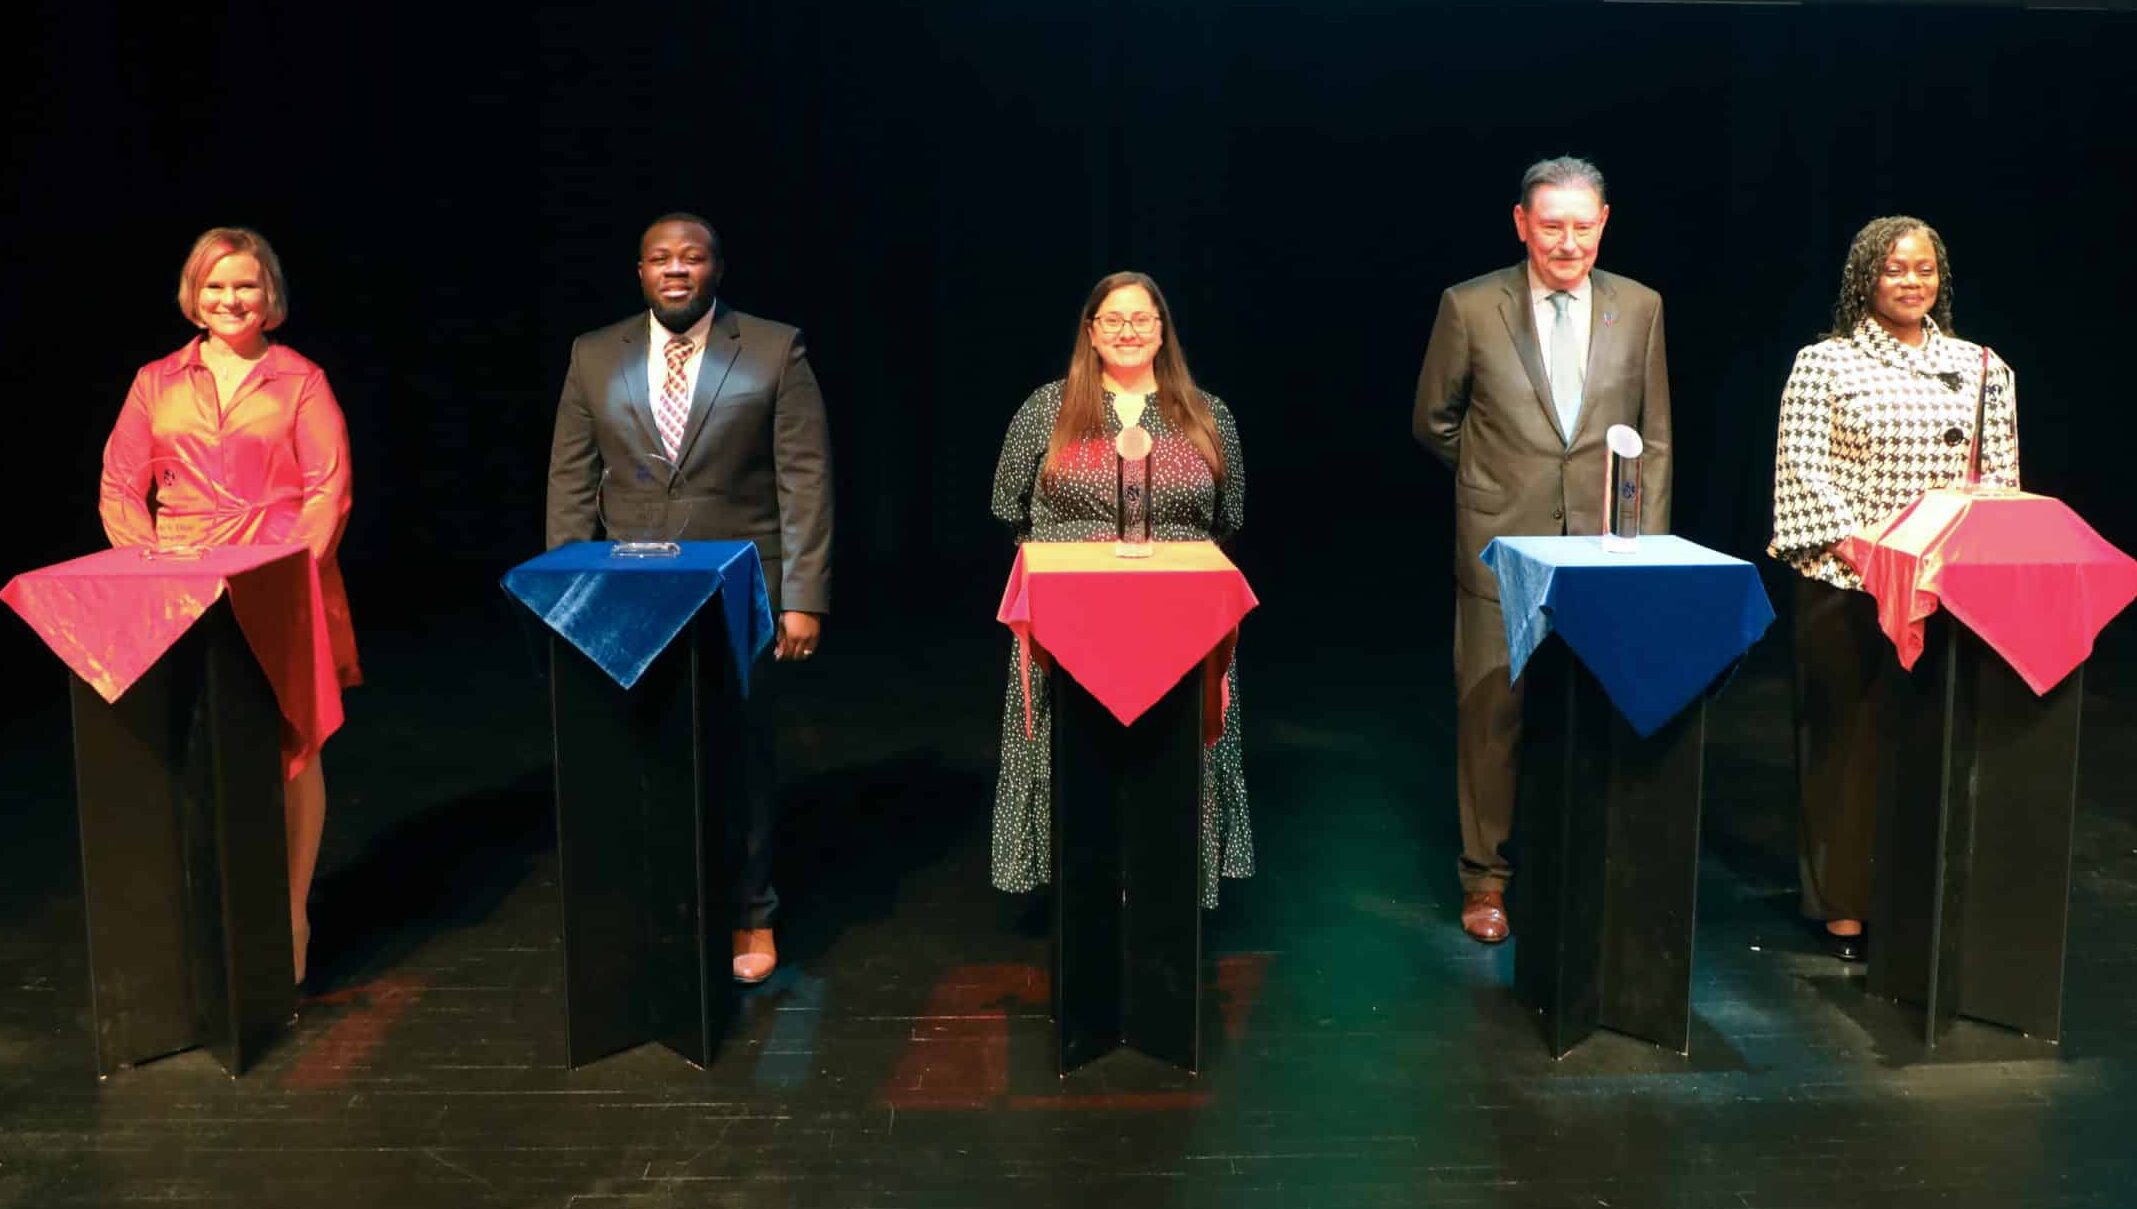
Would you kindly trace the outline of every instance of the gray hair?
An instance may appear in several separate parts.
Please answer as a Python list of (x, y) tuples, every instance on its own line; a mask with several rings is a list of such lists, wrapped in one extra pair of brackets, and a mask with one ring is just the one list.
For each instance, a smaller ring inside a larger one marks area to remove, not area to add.
[(1572, 156), (1560, 156), (1536, 162), (1523, 173), (1521, 184), (1521, 205), (1525, 208), (1530, 204), (1536, 189), (1545, 186), (1590, 188), (1600, 201), (1607, 201), (1604, 178), (1599, 168), (1587, 160)]

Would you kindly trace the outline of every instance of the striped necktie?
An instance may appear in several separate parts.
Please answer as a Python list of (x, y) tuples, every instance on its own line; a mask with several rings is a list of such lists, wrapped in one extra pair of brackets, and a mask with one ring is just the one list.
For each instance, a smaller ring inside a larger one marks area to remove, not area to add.
[(679, 457), (680, 447), (689, 412), (688, 383), (685, 366), (694, 346), (687, 338), (677, 335), (670, 338), (665, 347), (666, 374), (656, 409), (656, 422), (668, 459), (672, 463)]

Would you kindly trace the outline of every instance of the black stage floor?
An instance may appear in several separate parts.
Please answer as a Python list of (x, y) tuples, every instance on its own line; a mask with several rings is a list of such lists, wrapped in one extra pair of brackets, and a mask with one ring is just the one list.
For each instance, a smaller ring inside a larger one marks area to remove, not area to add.
[(0, 1206), (654, 1207), (1497, 1206), (1724, 1209), (2137, 1205), (2137, 1010), (2137, 630), (2111, 628), (2089, 673), (2065, 1041), (2060, 1047), (1966, 1022), (1934, 1053), (1922, 1050), (1901, 1010), (1865, 996), (1861, 974), (1814, 953), (1795, 917), (1784, 645), (1772, 634), (1715, 706), (1691, 1057), (1604, 1034), (1557, 1062), (1509, 991), (1512, 951), (1478, 948), (1457, 930), (1445, 617), (1429, 609), (1360, 630), (1318, 601), (1249, 618), (1241, 662), (1260, 871), (1209, 917), (1207, 1053), (1198, 1078), (1124, 1052), (1063, 1080), (1052, 1072), (1043, 896), (1004, 897), (987, 886), (988, 817), (1006, 638), (987, 619), (998, 580), (976, 574), (909, 606), (881, 597), (836, 620), (820, 663), (792, 673), (787, 698), (783, 965), (707, 1072), (653, 1047), (566, 1071), (544, 698), (533, 631), (473, 582), (439, 594), (470, 602), (456, 615), (396, 618), (357, 599), (369, 676), (327, 758), (333, 812), (315, 905), (314, 983), (292, 1037), (237, 1081), (196, 1051), (98, 1080), (93, 1076), (61, 672), (10, 622), (11, 701), (0, 770)]

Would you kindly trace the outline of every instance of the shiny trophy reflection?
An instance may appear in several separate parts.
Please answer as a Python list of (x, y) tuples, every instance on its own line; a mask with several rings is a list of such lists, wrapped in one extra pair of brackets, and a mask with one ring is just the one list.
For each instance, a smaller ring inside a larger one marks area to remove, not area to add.
[[(201, 483), (199, 476), (192, 474), (183, 459), (165, 455), (150, 458), (148, 462), (151, 482), (148, 504), (156, 532), (154, 544), (140, 548), (143, 559), (174, 561), (197, 560), (204, 556), (208, 547), (202, 544), (179, 540), (166, 525), (172, 500), (186, 488)], [(206, 488), (218, 496), (229, 494), (219, 484), (205, 483)]]
[(605, 468), (598, 488), (597, 507), (604, 533), (611, 541), (610, 557), (622, 558), (672, 558), (682, 553), (678, 538), (686, 529), (691, 508), (681, 472), (660, 455), (648, 455), (630, 467), (626, 480), (619, 480), (615, 467)]
[[(1985, 344), (1982, 348), (1976, 401), (1971, 434), (1967, 437), (1969, 448), (1961, 488), (1969, 494), (1979, 496), (2009, 496), (2023, 494), (2019, 489), (2002, 483), (1984, 483), (1981, 478), (1982, 440), (1987, 420), (1986, 399), (1992, 352)], [(2018, 435), (2014, 424), (2011, 436), (2012, 467), (2018, 466)], [(1955, 428), (1948, 431), (1946, 440), (1951, 441), (1960, 436), (1959, 431)]]
[(1152, 441), (1149, 432), (1138, 424), (1123, 426), (1116, 440), (1116, 556), (1127, 558), (1149, 557), (1153, 553), (1150, 480)]
[(1637, 552), (1641, 509), (1640, 458), (1644, 450), (1644, 441), (1631, 426), (1619, 424), (1610, 426), (1606, 433), (1608, 463), (1605, 478), (1605, 499), (1603, 550), (1615, 553)]

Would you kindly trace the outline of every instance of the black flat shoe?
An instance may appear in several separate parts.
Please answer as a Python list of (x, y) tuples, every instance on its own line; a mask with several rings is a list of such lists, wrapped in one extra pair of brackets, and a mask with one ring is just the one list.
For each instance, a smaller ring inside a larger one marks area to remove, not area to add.
[(1836, 934), (1827, 929), (1823, 921), (1812, 920), (1810, 924), (1825, 950), (1831, 956), (1843, 962), (1858, 963), (1865, 959), (1865, 935), (1861, 933), (1850, 935)]

